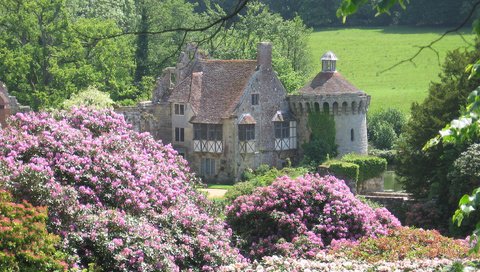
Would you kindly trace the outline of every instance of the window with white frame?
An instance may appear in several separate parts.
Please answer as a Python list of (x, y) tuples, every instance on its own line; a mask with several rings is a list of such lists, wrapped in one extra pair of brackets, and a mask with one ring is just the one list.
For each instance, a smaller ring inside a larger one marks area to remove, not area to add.
[(282, 121), (280, 122), (274, 122), (275, 136), (275, 150), (279, 151), (284, 150), (297, 149), (297, 138), (296, 125), (296, 121)]
[(240, 124), (242, 125), (238, 125), (239, 133), (239, 140), (242, 141), (246, 141), (255, 140), (255, 125), (253, 124)]
[(194, 152), (202, 152), (219, 153), (223, 152), (223, 128), (221, 124), (194, 124)]
[(255, 125), (253, 124), (242, 124), (238, 125), (238, 132), (239, 142), (240, 152), (243, 153), (254, 153), (255, 151)]
[(185, 113), (185, 105), (183, 104), (174, 104), (174, 111), (175, 115), (184, 115)]
[(216, 174), (215, 163), (215, 159), (209, 158), (202, 158), (201, 161), (201, 167), (200, 171), (201, 175), (206, 176), (212, 176)]
[(175, 130), (175, 141), (178, 142), (184, 142), (184, 128), (180, 128), (176, 127)]

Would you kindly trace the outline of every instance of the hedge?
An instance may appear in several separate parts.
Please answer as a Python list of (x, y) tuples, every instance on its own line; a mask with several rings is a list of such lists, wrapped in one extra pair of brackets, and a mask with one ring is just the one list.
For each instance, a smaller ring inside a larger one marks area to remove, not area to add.
[(386, 159), (373, 156), (369, 156), (353, 154), (346, 154), (341, 160), (345, 162), (348, 162), (356, 164), (359, 166), (359, 171), (358, 182), (362, 182), (366, 180), (380, 176), (387, 168), (387, 161)]
[(333, 174), (337, 177), (342, 179), (346, 179), (350, 181), (354, 181), (356, 185), (359, 175), (359, 165), (353, 163), (336, 160), (330, 160), (323, 164), (323, 166), (327, 167), (329, 172)]

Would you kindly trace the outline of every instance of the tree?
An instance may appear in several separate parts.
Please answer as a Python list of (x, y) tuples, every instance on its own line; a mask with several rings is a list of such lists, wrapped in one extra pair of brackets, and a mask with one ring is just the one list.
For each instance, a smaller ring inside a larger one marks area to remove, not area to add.
[(127, 88), (132, 69), (133, 61), (131, 50), (125, 37), (99, 41), (88, 37), (93, 36), (111, 35), (120, 31), (112, 21), (86, 18), (82, 18), (72, 21), (62, 0), (44, 1), (22, 1), (4, 0), (0, 6), (0, 30), (2, 34), (0, 38), (0, 73), (4, 82), (8, 85), (13, 95), (16, 95), (21, 103), (30, 105), (35, 109), (56, 106), (72, 94), (93, 84), (97, 85), (101, 90), (107, 91), (115, 97), (121, 98)]
[(239, 20), (230, 27), (224, 30), (223, 35), (218, 37), (218, 39), (211, 42), (208, 49), (215, 58), (228, 59), (255, 59), (258, 42), (269, 41), (273, 42), (273, 67), (278, 74), (280, 79), (289, 92), (299, 89), (310, 74), (311, 65), (308, 52), (307, 39), (311, 31), (307, 29), (300, 18), (296, 17), (291, 20), (285, 20), (279, 15), (271, 12), (266, 5), (254, 1), (248, 4), (245, 15), (239, 15)]
[[(428, 97), (420, 104), (413, 104), (411, 110), (411, 118), (405, 127), (405, 131), (398, 143), (397, 152), (398, 156), (397, 173), (403, 177), (403, 182), (407, 191), (412, 193), (417, 197), (439, 197), (443, 199), (448, 199), (450, 183), (447, 176), (453, 162), (465, 147), (447, 147), (437, 146), (426, 151), (422, 151), (422, 147), (443, 128), (445, 124), (457, 116), (467, 96), (473, 88), (479, 84), (480, 80), (468, 80), (468, 75), (464, 73), (465, 66), (479, 58), (480, 54), (478, 50), (462, 53), (457, 50), (448, 54), (443, 68), (443, 72), (440, 76), (441, 83), (433, 83), (430, 87)], [(449, 208), (453, 208), (451, 202)]]
[(72, 95), (70, 99), (65, 100), (62, 105), (62, 109), (69, 109), (73, 107), (92, 107), (98, 109), (112, 109), (114, 104), (115, 104), (108, 94), (100, 91), (96, 88), (91, 86), (77, 94)]
[(368, 115), (367, 119), (368, 129), (368, 138), (371, 143), (377, 148), (382, 149), (392, 149), (394, 144), (402, 132), (406, 122), (406, 118), (402, 112), (397, 109), (391, 108), (385, 110), (383, 109), (378, 112), (373, 113)]

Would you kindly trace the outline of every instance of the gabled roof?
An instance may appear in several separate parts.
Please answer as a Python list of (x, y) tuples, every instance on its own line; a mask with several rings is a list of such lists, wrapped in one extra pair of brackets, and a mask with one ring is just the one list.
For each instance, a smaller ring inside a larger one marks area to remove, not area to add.
[(271, 121), (274, 122), (279, 122), (290, 121), (295, 120), (295, 119), (291, 113), (286, 111), (277, 111), (273, 117)]
[(333, 94), (352, 93), (356, 93), (363, 94), (364, 92), (360, 90), (345, 79), (340, 73), (336, 72), (332, 72), (328, 73), (324, 72), (320, 72), (311, 82), (307, 83), (304, 87), (299, 90), (299, 94)]
[(243, 113), (239, 119), (240, 120), (238, 124), (243, 125), (252, 124), (256, 124), (256, 120), (248, 113), (244, 114)]
[(169, 101), (174, 102), (190, 102), (196, 114), (190, 121), (193, 123), (221, 123), (223, 118), (229, 118), (232, 114), (241, 97), (250, 77), (254, 73), (256, 66), (256, 60), (199, 60), (196, 72), (188, 76), (173, 88)]

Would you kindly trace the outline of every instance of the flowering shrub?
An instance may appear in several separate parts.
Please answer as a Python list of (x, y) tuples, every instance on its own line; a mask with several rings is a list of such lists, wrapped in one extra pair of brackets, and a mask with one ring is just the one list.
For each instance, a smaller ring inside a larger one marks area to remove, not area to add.
[(413, 229), (405, 227), (389, 230), (388, 235), (376, 238), (366, 237), (354, 244), (350, 243), (340, 243), (331, 249), (334, 254), (346, 256), (351, 259), (361, 260), (370, 262), (385, 261), (394, 261), (408, 259), (431, 259), (435, 258), (446, 259), (458, 259), (468, 257), (468, 253), (470, 248), (468, 242), (464, 240), (455, 240), (441, 235), (438, 231), (434, 230)]
[(68, 112), (19, 114), (10, 119), (10, 126), (0, 132), (2, 139), (0, 146), (0, 183), (11, 191), (15, 197), (27, 199), (36, 205), (49, 206), (49, 227), (63, 238), (63, 246), (76, 258), (76, 264), (84, 268), (90, 263), (96, 264), (106, 271), (176, 271), (190, 268), (194, 270), (212, 270), (218, 266), (241, 260), (237, 251), (230, 246), (230, 233), (224, 229), (224, 224), (211, 216), (205, 211), (206, 199), (195, 191), (192, 185), (194, 181), (184, 160), (169, 146), (165, 146), (155, 140), (148, 134), (141, 134), (131, 131), (121, 116), (109, 111), (98, 111), (82, 108), (75, 108)]
[(0, 250), (0, 271), (61, 271), (66, 270), (67, 266), (65, 262), (62, 253), (58, 252), (55, 247), (60, 240), (58, 236), (48, 234), (46, 228), (47, 212), (45, 208), (41, 207), (34, 207), (25, 201), (21, 204), (12, 203), (11, 195), (4, 191), (0, 191)]
[[(347, 259), (348, 258), (320, 253), (312, 259), (300, 259), (276, 256), (272, 256), (264, 257), (260, 260), (249, 264), (241, 264), (229, 265), (221, 268), (220, 271), (225, 272), (246, 272), (287, 271), (305, 272), (309, 271), (322, 272), (343, 272), (347, 271), (356, 272), (363, 272), (367, 271), (376, 272), (393, 272), (408, 271), (423, 272), (446, 271), (478, 271), (478, 267), (472, 267), (469, 262), (456, 263), (452, 260), (446, 259), (435, 259), (405, 260), (392, 262), (382, 261), (375, 263), (370, 263), (363, 261)], [(451, 269), (454, 264), (463, 268), (469, 267), (464, 270), (460, 269), (456, 270)]]
[(232, 205), (227, 207), (227, 221), (235, 233), (240, 236), (239, 246), (246, 254), (256, 259), (263, 256), (276, 254), (297, 257), (309, 257), (313, 256), (336, 240), (356, 240), (364, 236), (374, 236), (387, 234), (389, 229), (400, 226), (400, 222), (384, 208), (374, 210), (354, 197), (344, 182), (332, 176), (321, 177), (317, 175), (306, 175), (293, 180), (287, 177), (280, 178), (270, 186), (256, 189), (252, 195), (238, 197)]

